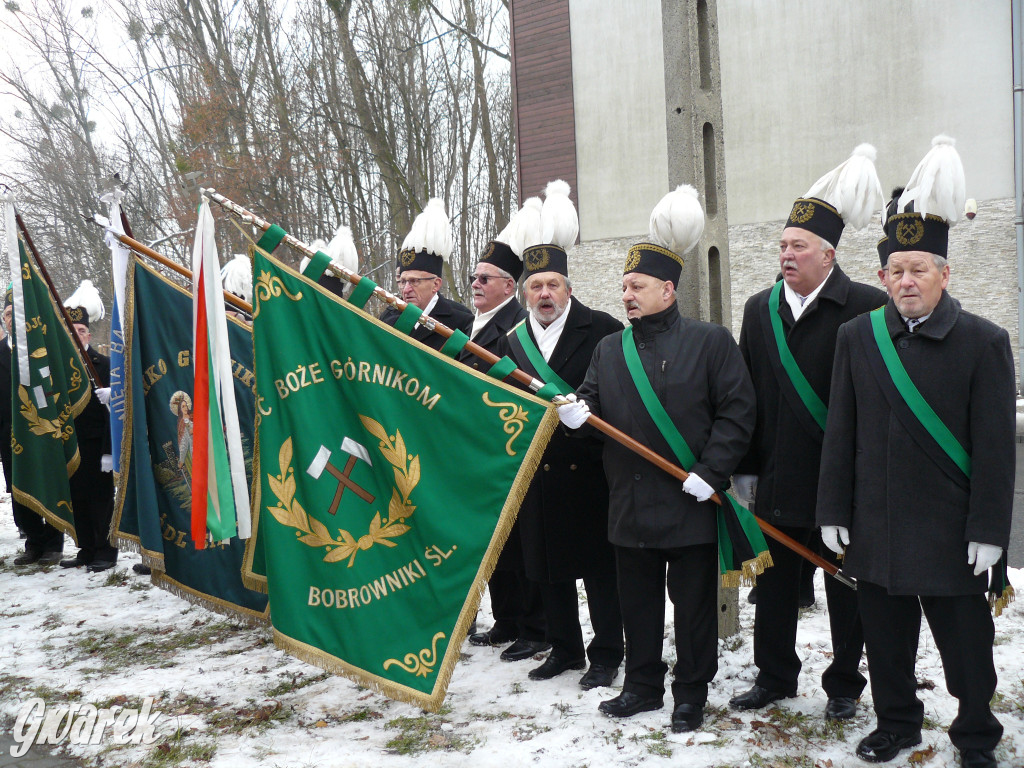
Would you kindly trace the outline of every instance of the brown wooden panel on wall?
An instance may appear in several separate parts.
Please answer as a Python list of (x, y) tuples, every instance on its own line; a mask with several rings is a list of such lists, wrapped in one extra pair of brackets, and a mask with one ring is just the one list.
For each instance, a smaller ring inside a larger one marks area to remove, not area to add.
[(510, 4), (513, 108), (517, 147), (518, 190), (520, 206), (527, 197), (540, 195), (547, 183), (560, 178), (570, 184), (572, 201), (578, 205), (576, 153), (569, 10), (568, 0), (514, 0)]

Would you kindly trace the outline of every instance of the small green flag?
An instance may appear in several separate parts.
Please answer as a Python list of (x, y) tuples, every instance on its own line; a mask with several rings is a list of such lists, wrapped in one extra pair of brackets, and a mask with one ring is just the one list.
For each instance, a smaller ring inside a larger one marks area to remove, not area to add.
[[(91, 394), (85, 365), (46, 283), (27, 253), (24, 239), (16, 228), (13, 203), (8, 202), (6, 214), (13, 280), (14, 314), (12, 322), (12, 390), (13, 396), (12, 433), (13, 469), (12, 467), (13, 498), (44, 517), (53, 526), (77, 539), (74, 527), (68, 478), (77, 468), (80, 460), (73, 418), (84, 409)], [(14, 247), (12, 233), (17, 233)]]
[(391, 696), (434, 711), (441, 706), (463, 639), (558, 416), (548, 403), (458, 364), (412, 340), (258, 251), (254, 271), (254, 328), (258, 459), (254, 465), (253, 529), (246, 557), (246, 583), (268, 590), (276, 644), (299, 657)]

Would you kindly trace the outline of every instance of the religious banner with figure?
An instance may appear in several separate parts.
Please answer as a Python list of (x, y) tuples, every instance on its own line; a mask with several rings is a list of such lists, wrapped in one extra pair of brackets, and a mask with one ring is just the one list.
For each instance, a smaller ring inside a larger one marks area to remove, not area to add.
[(254, 262), (254, 333), (259, 445), (253, 501), (253, 537), (246, 548), (246, 583), (269, 591), (275, 642), (294, 655), (388, 695), (436, 711), (442, 703), (464, 637), (530, 481), (558, 418), (550, 403), (463, 366), (413, 340), (258, 250)]
[[(266, 619), (267, 596), (242, 584), (241, 568), (245, 546), (237, 537), (216, 544), (208, 535), (204, 548), (197, 548), (191, 538), (193, 381), (190, 316), (193, 304), (190, 293), (133, 256), (129, 263), (124, 314), (125, 324), (126, 415), (115, 517), (117, 536), (123, 546), (140, 551), (153, 573), (154, 584), (220, 612), (251, 619)], [(240, 433), (250, 483), (254, 438), (254, 377), (252, 369), (252, 335), (247, 325), (232, 318), (228, 323), (232, 377), (239, 413)]]
[(12, 434), (12, 494), (14, 499), (45, 518), (53, 526), (76, 539), (68, 478), (77, 470), (80, 460), (74, 419), (87, 405), (91, 391), (85, 364), (51, 292), (40, 271), (28, 254), (24, 234), (19, 232), (13, 199), (5, 200), (5, 219), (13, 296), (11, 390), (13, 394)]

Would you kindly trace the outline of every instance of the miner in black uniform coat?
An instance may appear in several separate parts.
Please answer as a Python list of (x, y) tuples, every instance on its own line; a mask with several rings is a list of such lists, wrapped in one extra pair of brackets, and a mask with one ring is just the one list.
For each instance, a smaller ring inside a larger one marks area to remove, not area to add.
[(61, 566), (66, 568), (86, 566), (89, 571), (98, 572), (112, 568), (117, 562), (118, 550), (110, 543), (109, 533), (114, 501), (109, 410), (102, 400), (109, 399), (109, 385), (110, 365), (109, 358), (92, 347), (88, 313), (83, 307), (68, 307), (73, 327), (99, 378), (91, 398), (83, 410), (74, 420), (81, 460), (78, 468), (69, 481), (73, 514), (79, 550), (75, 557), (61, 562)]
[[(945, 290), (948, 283), (948, 225), (963, 209), (963, 172), (950, 140), (941, 137), (918, 169), (938, 164), (953, 168), (952, 202), (923, 199), (913, 177), (889, 222), (887, 279), (891, 298), (875, 325), (867, 314), (841, 326), (838, 336), (818, 494), (817, 517), (825, 544), (838, 552), (845, 543), (844, 573), (856, 578), (878, 728), (858, 744), (857, 755), (871, 762), (887, 761), (920, 741), (924, 707), (916, 695), (915, 665), (922, 610), (941, 656), (948, 691), (959, 700), (959, 711), (948, 732), (965, 768), (993, 768), (1002, 727), (989, 709), (997, 682), (992, 653), (994, 626), (985, 595), (988, 569), (996, 565), (1008, 544), (1015, 472), (1014, 418), (1015, 396), (1014, 365), (1007, 331), (965, 311)], [(915, 415), (895, 385), (880, 351), (888, 348), (967, 457), (966, 472)], [(941, 214), (919, 215), (921, 208)]]
[[(846, 223), (841, 211), (823, 199), (799, 198), (780, 237), (781, 284), (755, 294), (746, 302), (739, 344), (757, 392), (757, 423), (749, 452), (737, 468), (734, 483), (739, 497), (754, 503), (754, 513), (800, 543), (813, 548), (819, 543), (815, 514), (820, 457), (837, 331), (844, 322), (884, 304), (887, 296), (876, 288), (851, 281), (836, 262), (836, 249)], [(753, 648), (758, 673), (753, 687), (729, 701), (733, 708), (754, 709), (796, 694), (801, 663), (796, 647), (802, 557), (768, 537), (769, 549), (774, 565), (758, 578)], [(825, 719), (850, 719), (867, 681), (858, 669), (864, 644), (854, 590), (829, 577), (825, 582), (834, 657), (821, 678), (827, 698)], [(798, 369), (822, 404), (818, 421), (809, 409), (782, 363), (772, 312)], [(866, 193), (863, 208), (870, 216), (881, 197), (872, 159), (854, 155), (867, 161), (860, 163), (867, 183), (854, 185)], [(859, 227), (868, 222), (862, 219), (852, 222)]]
[[(553, 650), (543, 664), (529, 672), (530, 679), (545, 680), (572, 669), (584, 669), (589, 658), (590, 666), (579, 682), (584, 689), (611, 685), (624, 656), (623, 630), (617, 590), (614, 553), (608, 538), (608, 488), (604, 473), (601, 442), (594, 437), (578, 439), (559, 429), (550, 440), (518, 515), (527, 577), (540, 586), (547, 628), (546, 638)], [(565, 251), (551, 244), (523, 252), (528, 271), (523, 285), (530, 316), (509, 333), (500, 355), (508, 354), (522, 370), (545, 383), (565, 384), (565, 395), (583, 383), (594, 349), (601, 339), (622, 329), (622, 324), (607, 313), (591, 310), (572, 296)], [(585, 647), (580, 621), (576, 579), (583, 579), (594, 638)]]
[[(510, 532), (493, 573), (488, 583), (494, 624), (489, 630), (471, 634), (469, 640), (473, 645), (488, 646), (512, 644), (502, 655), (507, 661), (532, 656), (544, 643), (544, 615), (539, 589), (527, 580), (523, 562), (518, 518)], [(473, 301), (476, 312), (470, 335), (472, 341), (496, 355), (506, 332), (527, 315), (526, 311), (515, 296), (517, 280), (522, 275), (522, 260), (508, 244), (496, 239), (488, 243), (474, 273), (472, 283)], [(490, 365), (468, 351), (462, 351), (457, 359), (484, 373), (489, 369)]]
[[(13, 292), (9, 287), (6, 292), (3, 313), (3, 325), (7, 334), (0, 343), (0, 457), (7, 489), (13, 494), (12, 473), (13, 466), (12, 445), (12, 417), (14, 410), (12, 395), (12, 356), (11, 335), (13, 311)], [(26, 535), (24, 553), (14, 559), (14, 565), (26, 565), (36, 563), (43, 565), (55, 565), (60, 559), (63, 548), (64, 534), (39, 515), (15, 500), (12, 495), (12, 511), (17, 528)]]
[[(623, 693), (599, 706), (610, 716), (624, 717), (663, 707), (666, 666), (662, 659), (666, 583), (674, 606), (676, 655), (672, 688), (675, 705), (672, 718), (673, 731), (690, 731), (701, 725), (710, 682), (717, 672), (717, 583), (716, 508), (709, 498), (726, 487), (738, 461), (746, 454), (755, 422), (755, 395), (745, 363), (727, 328), (681, 316), (675, 302), (675, 287), (681, 273), (682, 257), (698, 241), (703, 228), (703, 214), (692, 188), (682, 187), (671, 196), (687, 195), (668, 205), (664, 199), (651, 215), (653, 241), (632, 246), (626, 261), (622, 297), (633, 332), (633, 343), (652, 390), (696, 458), (682, 490), (678, 481), (612, 439), (604, 441), (603, 462), (610, 490), (609, 538), (615, 548), (619, 589), (627, 649)], [(641, 399), (624, 357), (623, 332), (604, 337), (596, 349), (585, 380), (577, 392), (581, 402), (560, 406), (558, 415), (571, 428), (584, 423), (587, 405), (604, 420), (666, 457), (674, 454)], [(688, 220), (658, 228), (666, 208)], [(582, 413), (573, 412), (583, 402)]]
[[(450, 225), (441, 200), (435, 198), (429, 201), (423, 212), (418, 215), (397, 257), (398, 287), (403, 300), (421, 309), (423, 313), (452, 329), (470, 335), (474, 316), (466, 307), (439, 294), (442, 283), (443, 268), (452, 248)], [(447, 339), (417, 323), (408, 336), (435, 350), (440, 350)], [(390, 306), (381, 316), (380, 320), (394, 327), (402, 313)]]

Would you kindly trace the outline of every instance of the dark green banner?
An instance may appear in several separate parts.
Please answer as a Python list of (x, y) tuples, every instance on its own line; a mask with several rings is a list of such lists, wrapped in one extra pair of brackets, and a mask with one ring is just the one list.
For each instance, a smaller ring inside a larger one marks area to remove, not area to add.
[[(266, 618), (267, 596), (244, 586), (240, 573), (246, 544), (235, 537), (226, 543), (206, 542), (206, 549), (197, 550), (190, 536), (193, 375), (191, 355), (192, 295), (134, 257), (129, 264), (125, 313), (126, 422), (123, 440), (115, 522), (119, 539), (133, 549), (138, 549), (152, 569), (155, 584), (219, 611), (254, 618)], [(250, 486), (253, 443), (255, 381), (252, 369), (252, 334), (247, 326), (229, 317), (229, 339), (232, 352), (232, 367), (247, 473)]]
[(86, 405), (91, 392), (85, 365), (48, 287), (36, 266), (28, 256), (23, 238), (19, 232), (18, 245), (21, 268), (20, 275), (13, 275), (15, 343), (12, 350), (12, 384), (13, 402), (12, 447), (13, 460), (12, 477), (14, 498), (43, 517), (52, 525), (76, 539), (68, 478), (77, 469), (80, 459), (73, 417), (79, 415)]
[(259, 251), (255, 258), (254, 333), (259, 423), (256, 491), (253, 504), (254, 534), (247, 553), (246, 582), (268, 589), (276, 643), (295, 655), (389, 695), (435, 711), (441, 705), (468, 626), (473, 621), (479, 599), (558, 417), (550, 404), (458, 364), (375, 319)]

